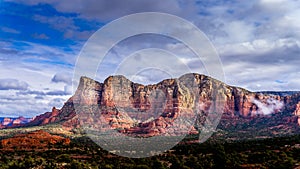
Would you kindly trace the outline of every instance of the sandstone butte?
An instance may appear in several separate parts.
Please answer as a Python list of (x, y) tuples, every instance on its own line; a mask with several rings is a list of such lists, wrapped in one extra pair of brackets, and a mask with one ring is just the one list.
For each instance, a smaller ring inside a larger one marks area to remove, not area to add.
[[(132, 82), (123, 76), (110, 76), (102, 83), (96, 81), (87, 77), (81, 77), (78, 87), (74, 95), (69, 99), (65, 103), (61, 109), (53, 108), (51, 112), (47, 112), (34, 118), (27, 126), (44, 125), (54, 123), (60, 123), (66, 130), (70, 130), (89, 124), (95, 128), (103, 123), (100, 119), (101, 116), (108, 129), (117, 129), (121, 132), (131, 135), (152, 136), (164, 133), (166, 128), (171, 125), (176, 118), (184, 113), (189, 113), (197, 105), (198, 113), (196, 122), (198, 126), (204, 123), (206, 115), (209, 113), (210, 107), (214, 105), (214, 99), (219, 100), (218, 104), (223, 104), (222, 108), (217, 110), (223, 115), (219, 126), (226, 128), (233, 126), (237, 123), (247, 123), (254, 119), (277, 119), (283, 124), (297, 127), (300, 123), (300, 93), (288, 95), (272, 94), (266, 94), (258, 92), (253, 92), (237, 87), (227, 85), (222, 82), (207, 76), (193, 73), (184, 75), (177, 79), (166, 79), (156, 84), (148, 85), (144, 85)], [(196, 133), (195, 126), (191, 131)], [(175, 127), (182, 128), (181, 124)], [(174, 127), (173, 130), (178, 130)]]

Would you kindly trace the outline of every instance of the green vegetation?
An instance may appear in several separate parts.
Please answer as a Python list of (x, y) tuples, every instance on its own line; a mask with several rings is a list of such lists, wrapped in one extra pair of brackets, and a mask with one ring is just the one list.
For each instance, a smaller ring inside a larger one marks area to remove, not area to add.
[(60, 134), (64, 136), (74, 137), (78, 137), (82, 135), (78, 134), (74, 134), (74, 132), (78, 132), (77, 130), (72, 132), (66, 131), (68, 130), (63, 130), (62, 126), (60, 124), (52, 123), (54, 124), (50, 124), (41, 126), (33, 126), (27, 127), (15, 128), (1, 129), (0, 132), (0, 140), (2, 139), (9, 138), (17, 134), (24, 133), (32, 132), (33, 131), (42, 130), (46, 131), (50, 133)]
[(294, 136), (268, 139), (227, 142), (220, 142), (211, 140), (202, 144), (180, 144), (176, 146), (171, 150), (157, 156), (145, 158), (135, 159), (116, 156), (100, 148), (89, 139), (84, 137), (71, 139), (71, 145), (61, 145), (47, 149), (31, 150), (6, 150), (4, 149), (0, 151), (0, 168), (7, 169), (13, 168), (14, 169), (22, 168), (26, 169), (31, 168), (42, 168), (46, 169), (58, 168), (83, 169), (87, 168), (96, 169), (104, 168), (108, 169), (113, 168), (132, 168), (147, 169), (151, 168), (160, 169), (169, 168), (173, 169), (184, 168), (246, 168), (282, 168), (286, 169), (290, 168), (294, 168), (299, 164), (300, 158), (300, 134)]

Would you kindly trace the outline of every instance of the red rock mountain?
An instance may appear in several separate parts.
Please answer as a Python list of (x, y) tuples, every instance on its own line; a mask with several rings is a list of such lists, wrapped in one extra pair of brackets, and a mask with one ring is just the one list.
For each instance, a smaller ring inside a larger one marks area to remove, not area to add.
[[(198, 111), (197, 118), (197, 123), (193, 129), (209, 120), (205, 118), (212, 109), (223, 115), (218, 128), (226, 130), (245, 130), (262, 131), (262, 135), (274, 134), (286, 131), (291, 133), (299, 131), (300, 101), (300, 93), (294, 93), (291, 95), (283, 95), (279, 92), (269, 93), (253, 92), (237, 87), (227, 85), (217, 80), (204, 75), (196, 74), (186, 74), (177, 79), (167, 79), (155, 85), (145, 85), (134, 83), (122, 76), (110, 76), (102, 84), (96, 81), (86, 77), (81, 77), (79, 85), (75, 93), (64, 105), (60, 110), (54, 107), (51, 111), (36, 117), (26, 126), (43, 125), (53, 123), (59, 123), (69, 130), (83, 126), (87, 124), (95, 128), (104, 122), (100, 119), (100, 115), (104, 119), (108, 129), (117, 129), (121, 132), (138, 136), (151, 136), (166, 132), (165, 129), (173, 123), (175, 119), (184, 114), (192, 114), (195, 109)], [(181, 123), (171, 129), (174, 134), (180, 130), (185, 130)], [(216, 104), (222, 104), (221, 108), (216, 107)]]

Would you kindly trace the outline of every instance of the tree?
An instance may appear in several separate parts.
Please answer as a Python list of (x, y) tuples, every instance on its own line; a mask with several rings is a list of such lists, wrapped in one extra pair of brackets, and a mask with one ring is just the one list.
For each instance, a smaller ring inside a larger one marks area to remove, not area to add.
[(214, 165), (215, 163), (214, 168), (220, 169), (221, 168), (225, 168), (227, 159), (225, 151), (224, 146), (220, 144), (216, 144), (213, 148), (213, 152), (212, 150), (214, 163)]

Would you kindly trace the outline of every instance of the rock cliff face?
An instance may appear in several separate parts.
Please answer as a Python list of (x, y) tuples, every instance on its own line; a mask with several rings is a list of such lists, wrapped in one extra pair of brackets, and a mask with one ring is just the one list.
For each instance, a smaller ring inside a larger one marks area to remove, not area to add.
[[(273, 125), (297, 126), (300, 122), (297, 117), (300, 116), (300, 93), (287, 94), (269, 93), (259, 93), (251, 92), (241, 88), (227, 85), (219, 81), (204, 75), (194, 74), (186, 74), (177, 79), (168, 79), (154, 85), (143, 85), (134, 83), (122, 76), (110, 76), (102, 84), (87, 77), (82, 77), (75, 93), (64, 105), (60, 110), (55, 108), (50, 112), (38, 116), (31, 122), (27, 125), (42, 125), (52, 123), (60, 123), (68, 130), (89, 124), (89, 127), (97, 128), (97, 127), (106, 128), (101, 124), (105, 123), (107, 129), (116, 129), (121, 132), (131, 135), (140, 136), (152, 136), (172, 130), (172, 133), (180, 132), (180, 130), (186, 130), (181, 123), (177, 123), (170, 128), (177, 118), (187, 116), (192, 117), (193, 111), (198, 110), (197, 123), (201, 124), (205, 123), (207, 115), (212, 108), (222, 114), (222, 118), (219, 127), (223, 129), (227, 129), (239, 124), (247, 125), (251, 123), (252, 126), (274, 120), (281, 121), (280, 123), (269, 122)], [(220, 109), (216, 108), (216, 104), (222, 105)], [(191, 132), (198, 132), (192, 127)]]

